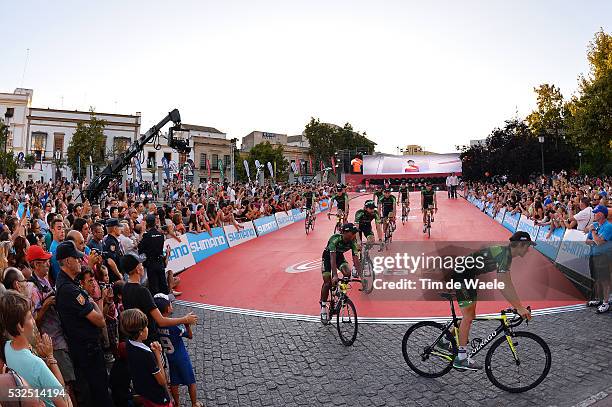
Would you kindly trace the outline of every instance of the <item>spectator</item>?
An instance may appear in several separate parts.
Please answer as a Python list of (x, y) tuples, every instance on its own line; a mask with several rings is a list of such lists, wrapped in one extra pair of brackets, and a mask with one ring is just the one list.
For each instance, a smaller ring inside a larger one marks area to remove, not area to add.
[[(3, 327), (13, 339), (0, 344), (3, 350), (2, 358), (8, 367), (12, 369), (25, 379), (33, 388), (44, 389), (62, 389), (64, 382), (56, 360), (53, 356), (53, 345), (49, 336), (44, 334), (37, 349), (38, 357), (30, 351), (30, 345), (27, 338), (32, 334), (35, 324), (32, 314), (29, 300), (18, 292), (10, 291), (0, 297), (0, 316)], [(69, 406), (67, 398), (59, 396), (54, 398), (42, 398), (46, 406), (55, 406), (60, 407)]]
[(97, 406), (111, 406), (112, 402), (108, 392), (108, 380), (103, 353), (99, 339), (99, 329), (105, 327), (105, 320), (102, 312), (93, 299), (75, 281), (81, 270), (81, 264), (79, 260), (83, 257), (83, 253), (77, 250), (73, 242), (67, 241), (58, 245), (56, 255), (61, 268), (57, 281), (56, 308), (61, 319), (70, 352), (73, 358), (76, 376), (87, 383), (91, 396), (91, 402)]
[(593, 210), (590, 205), (589, 199), (585, 197), (581, 198), (579, 203), (580, 211), (570, 218), (570, 227), (575, 228), (581, 231), (585, 231), (587, 227), (591, 225), (593, 221)]
[(92, 238), (88, 241), (87, 246), (91, 249), (96, 249), (99, 253), (103, 253), (103, 247), (102, 243), (104, 236), (104, 232), (103, 225), (99, 223), (94, 223), (91, 229)]
[(141, 285), (141, 279), (144, 274), (144, 269), (141, 261), (143, 260), (134, 254), (127, 254), (122, 257), (121, 262), (121, 269), (129, 275), (129, 280), (124, 286), (122, 292), (122, 298), (124, 309), (138, 308), (147, 316), (149, 329), (149, 335), (146, 341), (146, 344), (158, 339), (157, 334), (157, 327), (164, 327), (175, 326), (181, 324), (195, 324), (197, 321), (197, 316), (191, 312), (180, 318), (167, 318), (161, 315), (155, 304), (152, 294), (147, 288)]
[(588, 234), (586, 242), (591, 246), (591, 252), (589, 258), (589, 263), (592, 277), (595, 283), (593, 291), (595, 297), (594, 301), (589, 302), (589, 305), (597, 305), (594, 303), (599, 303), (597, 310), (598, 313), (604, 313), (610, 311), (610, 296), (611, 292), (610, 271), (610, 266), (612, 263), (612, 224), (607, 221), (608, 211), (607, 206), (599, 205), (593, 210), (594, 220), (593, 224), (587, 228)]
[[(188, 390), (191, 401), (192, 407), (203, 407), (203, 404), (197, 400), (197, 390), (195, 377), (191, 361), (186, 349), (182, 337), (192, 339), (193, 335), (190, 325), (180, 325), (166, 328), (159, 328), (159, 336), (163, 338), (162, 342), (168, 361), (170, 376), (170, 390), (176, 406), (180, 406), (179, 390), (179, 386), (188, 386)], [(170, 317), (173, 312), (173, 308), (169, 299), (165, 294), (158, 293), (154, 299), (156, 305), (164, 317)]]
[(154, 341), (148, 346), (143, 343), (148, 336), (147, 319), (146, 315), (138, 309), (127, 309), (121, 316), (122, 327), (129, 339), (127, 343), (127, 358), (134, 389), (144, 407), (173, 406), (167, 391), (167, 382), (162, 360), (162, 349), (158, 341)]
[(51, 260), (51, 280), (56, 281), (57, 276), (60, 270), (60, 266), (58, 261), (55, 255), (58, 245), (63, 241), (65, 237), (65, 233), (63, 220), (58, 217), (56, 217), (51, 224), (52, 241), (49, 247), (49, 251), (52, 255)]

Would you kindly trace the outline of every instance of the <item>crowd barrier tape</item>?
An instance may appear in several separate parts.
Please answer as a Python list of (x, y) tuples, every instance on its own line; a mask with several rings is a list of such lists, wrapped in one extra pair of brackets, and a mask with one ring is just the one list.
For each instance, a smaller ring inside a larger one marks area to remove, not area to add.
[(556, 258), (557, 263), (566, 267), (590, 279), (589, 259), (590, 251), (590, 247), (585, 243), (587, 236), (584, 232), (573, 229), (566, 229)]
[(190, 233), (186, 234), (189, 244), (189, 248), (196, 264), (210, 256), (229, 248), (226, 236), (222, 227), (211, 228), (212, 236), (207, 232), (194, 234)]
[(275, 216), (271, 215), (266, 217), (255, 219), (253, 222), (258, 236), (262, 236), (266, 234), (270, 233), (279, 229), (276, 220)]
[(520, 214), (518, 213), (513, 214), (511, 213), (506, 212), (503, 219), (502, 224), (506, 228), (513, 233), (515, 232), (519, 222), (520, 218)]
[(521, 215), (519, 221), (517, 225), (516, 231), (523, 231), (529, 233), (532, 241), (536, 241), (538, 237), (538, 231), (540, 227), (535, 225), (534, 221), (529, 219), (525, 215)]
[(245, 242), (256, 238), (257, 236), (253, 222), (249, 220), (249, 222), (239, 224), (244, 227), (238, 231), (234, 225), (223, 226), (224, 231), (229, 247), (234, 247), (240, 244)]
[(556, 260), (561, 243), (564, 236), (565, 230), (564, 228), (556, 228), (551, 235), (547, 238), (550, 231), (550, 225), (546, 225), (544, 226), (540, 226), (538, 232), (536, 241), (538, 242), (535, 248), (537, 250), (548, 258), (554, 261)]
[(179, 236), (180, 242), (173, 238), (167, 240), (165, 244), (170, 250), (170, 254), (166, 268), (168, 270), (181, 271), (194, 265), (195, 261), (193, 256), (189, 247), (189, 242), (185, 234)]
[(279, 229), (288, 226), (294, 222), (292, 213), (291, 211), (287, 212), (280, 211), (282, 212), (276, 212), (274, 215), (277, 224)]
[(504, 216), (506, 212), (506, 208), (504, 207), (502, 207), (495, 215), (494, 219), (500, 224), (504, 223), (503, 222)]

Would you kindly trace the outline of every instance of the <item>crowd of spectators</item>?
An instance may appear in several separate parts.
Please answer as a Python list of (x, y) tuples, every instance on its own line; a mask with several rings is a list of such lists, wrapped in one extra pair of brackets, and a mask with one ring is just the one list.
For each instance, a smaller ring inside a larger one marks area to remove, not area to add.
[[(20, 182), (0, 178), (0, 375), (12, 374), (16, 383), (34, 388), (65, 389), (65, 393), (41, 394), (40, 398), (46, 405), (111, 406), (143, 405), (152, 406), (179, 404), (179, 386), (186, 385), (193, 406), (202, 406), (197, 396), (192, 366), (182, 340), (191, 337), (191, 326), (198, 322), (194, 313), (173, 317), (172, 300), (181, 294), (177, 289), (180, 279), (165, 266), (170, 253), (166, 239), (178, 239), (182, 233), (212, 232), (210, 228), (232, 224), (241, 229), (240, 223), (279, 212), (303, 207), (303, 186), (264, 185), (208, 182), (195, 185), (170, 182), (164, 190), (165, 204), (153, 203), (153, 190), (130, 185), (124, 191), (114, 182), (108, 189), (98, 205), (83, 199), (81, 192), (85, 186), (62, 181), (56, 183)], [(331, 186), (322, 185), (314, 191), (321, 197), (332, 195)]]
[(590, 264), (591, 277), (593, 281), (593, 298), (588, 305), (597, 307), (597, 311), (601, 313), (610, 311), (612, 248), (612, 177), (568, 176), (567, 172), (562, 171), (548, 176), (539, 176), (528, 183), (494, 182), (473, 182), (465, 184), (466, 192), (488, 204), (492, 204), (494, 217), (502, 208), (512, 214), (520, 214), (533, 221), (536, 226), (548, 226), (549, 230), (545, 238), (549, 238), (557, 228), (575, 229), (586, 234), (586, 244), (591, 245)]

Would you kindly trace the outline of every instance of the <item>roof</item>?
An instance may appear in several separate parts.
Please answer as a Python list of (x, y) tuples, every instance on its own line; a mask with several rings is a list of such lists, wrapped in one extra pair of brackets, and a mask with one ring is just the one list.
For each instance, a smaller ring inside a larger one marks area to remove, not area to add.
[(186, 124), (181, 124), (181, 128), (184, 130), (189, 130), (205, 132), (211, 133), (226, 134), (212, 127), (203, 126)]

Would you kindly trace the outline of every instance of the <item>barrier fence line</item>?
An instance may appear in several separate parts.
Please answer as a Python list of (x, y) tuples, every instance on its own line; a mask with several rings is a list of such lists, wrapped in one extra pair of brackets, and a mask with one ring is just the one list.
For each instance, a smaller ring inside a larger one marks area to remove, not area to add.
[(469, 191), (465, 199), (513, 233), (517, 231), (526, 231), (537, 244), (534, 248), (558, 265), (568, 269), (591, 281), (589, 265), (590, 247), (585, 244), (586, 238), (586, 233), (573, 229), (557, 228), (551, 232), (549, 225), (537, 225), (524, 215), (518, 213), (512, 214), (502, 207), (496, 214), (492, 203), (486, 203), (472, 195)]
[[(278, 212), (273, 215), (240, 224), (244, 228), (237, 230), (233, 225), (211, 228), (211, 235), (207, 232), (195, 233), (188, 233), (178, 236), (179, 240), (173, 239), (168, 240), (166, 244), (170, 250), (170, 255), (166, 269), (172, 271), (177, 274), (211, 256), (227, 249), (276, 231), (287, 226), (305, 219), (306, 212), (298, 209), (293, 209), (286, 212)], [(329, 198), (320, 201), (316, 209), (316, 214), (326, 210), (331, 206)]]

